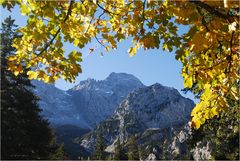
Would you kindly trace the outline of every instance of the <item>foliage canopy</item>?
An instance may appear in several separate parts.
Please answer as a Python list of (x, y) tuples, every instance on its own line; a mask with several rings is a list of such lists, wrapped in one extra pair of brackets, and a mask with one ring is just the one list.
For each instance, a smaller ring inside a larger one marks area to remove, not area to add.
[[(22, 15), (28, 16), (28, 24), (19, 30), (23, 35), (20, 39), (15, 39), (13, 46), (17, 49), (16, 55), (9, 57), (8, 66), (17, 75), (23, 71), (22, 65), (25, 64), (27, 68), (32, 69), (27, 73), (30, 79), (38, 79), (48, 82), (53, 82), (60, 78), (72, 82), (81, 70), (80, 62), (82, 61), (80, 52), (76, 51), (72, 51), (68, 56), (64, 55), (63, 41), (72, 43), (80, 48), (85, 47), (92, 39), (96, 39), (107, 51), (117, 48), (117, 43), (128, 38), (132, 38), (132, 46), (130, 46), (128, 51), (131, 56), (135, 55), (140, 47), (146, 49), (163, 48), (164, 50), (175, 51), (177, 60), (181, 61), (183, 65), (182, 71), (182, 75), (184, 79), (184, 87), (193, 89), (193, 93), (200, 96), (200, 101), (196, 106), (192, 112), (192, 125), (197, 128), (208, 119), (218, 115), (229, 106), (226, 100), (227, 96), (234, 100), (239, 100), (239, 86), (236, 85), (240, 78), (239, 73), (240, 60), (239, 43), (239, 2), (227, 0), (219, 1), (209, 1), (205, 0), (199, 1), (180, 0), (176, 1), (164, 0), (155, 1), (151, 0), (136, 1), (132, 0), (88, 0), (76, 1), (72, 0), (50, 1), (40, 1), (20, 0), (14, 1), (2, 0), (2, 5), (10, 10), (17, 4), (20, 8)], [(188, 25), (189, 29), (186, 33), (181, 34), (177, 31), (180, 25)], [(89, 51), (93, 52), (94, 48)]]

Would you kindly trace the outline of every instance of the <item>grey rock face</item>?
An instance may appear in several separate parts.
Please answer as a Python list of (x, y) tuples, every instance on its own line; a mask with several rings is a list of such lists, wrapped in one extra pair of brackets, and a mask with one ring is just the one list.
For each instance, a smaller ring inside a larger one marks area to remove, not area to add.
[[(92, 151), (94, 146), (96, 135), (98, 133), (102, 133), (105, 138), (107, 145), (111, 146), (115, 141), (118, 137), (122, 143), (125, 143), (132, 134), (139, 134), (141, 142), (154, 141), (158, 140), (167, 136), (172, 127), (175, 127), (181, 125), (186, 124), (189, 119), (191, 110), (194, 106), (194, 102), (189, 99), (182, 97), (176, 89), (163, 86), (159, 84), (155, 84), (148, 87), (141, 88), (129, 94), (120, 104), (111, 117), (102, 122), (90, 133), (86, 137), (82, 139), (81, 145), (90, 151)], [(112, 148), (107, 148), (110, 153)], [(169, 128), (170, 130), (164, 130)]]
[(171, 138), (170, 144), (169, 144), (167, 149), (171, 155), (172, 157), (171, 159), (181, 158), (184, 155), (186, 155), (187, 149), (186, 141), (188, 140), (191, 135), (191, 129), (189, 125), (187, 123), (185, 126), (181, 128), (177, 131), (176, 131), (174, 136), (172, 137), (174, 138)]
[(149, 156), (144, 160), (147, 161), (156, 161), (157, 159), (156, 160), (156, 155), (154, 153), (150, 153)]
[[(171, 143), (168, 148), (173, 157), (177, 158), (181, 158), (182, 155), (185, 155), (187, 148), (187, 143), (188, 139), (191, 139), (192, 135), (191, 129), (189, 125), (188, 124), (178, 132), (173, 138)], [(197, 142), (197, 144), (190, 152), (192, 155), (193, 159), (197, 161), (202, 160), (211, 160), (212, 156), (211, 154), (212, 150), (209, 142), (208, 141), (204, 142), (200, 141), (201, 142)]]
[(129, 74), (121, 73), (111, 73), (106, 79), (101, 81), (97, 81), (93, 79), (88, 79), (85, 81), (81, 81), (80, 84), (71, 89), (67, 91), (72, 97), (73, 104), (78, 108), (78, 112), (83, 114), (84, 119), (92, 128), (98, 123), (109, 116), (113, 113), (117, 106), (127, 95), (127, 94), (136, 89), (140, 88), (144, 86), (137, 78)]
[(204, 143), (202, 142), (198, 142), (196, 147), (193, 149), (192, 150), (194, 160), (198, 161), (203, 160), (211, 160), (212, 158), (212, 154), (211, 156), (212, 150), (212, 149), (209, 142)]
[(47, 84), (37, 81), (33, 81), (33, 83), (36, 87), (34, 91), (40, 98), (40, 107), (43, 111), (42, 110), (42, 115), (48, 119), (53, 124), (62, 125), (67, 124), (71, 124), (79, 126), (83, 128), (92, 128), (98, 123), (104, 119), (112, 114), (119, 103), (126, 97), (128, 93), (136, 89), (145, 86), (137, 78), (132, 75), (123, 73), (111, 73), (105, 80), (99, 81), (90, 78), (84, 81), (81, 81), (78, 85), (67, 91), (60, 90), (53, 85)]
[(54, 85), (50, 84), (46, 84), (42, 82), (36, 81), (32, 81), (32, 83), (36, 88), (34, 89), (34, 93), (38, 96), (40, 100), (39, 102), (39, 106), (42, 110), (42, 113), (43, 117), (47, 118), (51, 124), (56, 125), (60, 125), (69, 124), (76, 125), (80, 126), (84, 128), (89, 128), (89, 125), (86, 123), (81, 114), (77, 112), (77, 108), (72, 102), (72, 97), (65, 91), (59, 89), (54, 86)]
[[(130, 123), (132, 121), (137, 121), (146, 128), (163, 128), (167, 127), (171, 125), (177, 124), (182, 121), (188, 121), (188, 115), (191, 111), (194, 104), (192, 101), (181, 96), (177, 90), (173, 88), (165, 87), (159, 84), (155, 84), (149, 87), (143, 88), (130, 94), (121, 104), (121, 108), (117, 108), (116, 114), (119, 119), (124, 115), (123, 121)], [(130, 116), (134, 116), (137, 118), (134, 120), (127, 120)], [(120, 125), (124, 125), (124, 122), (123, 123)]]

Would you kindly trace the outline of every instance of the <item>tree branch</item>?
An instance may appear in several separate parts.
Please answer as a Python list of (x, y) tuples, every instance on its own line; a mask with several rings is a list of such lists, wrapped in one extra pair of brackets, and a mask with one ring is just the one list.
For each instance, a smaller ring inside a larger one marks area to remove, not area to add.
[(98, 0), (96, 2), (97, 6), (101, 9), (106, 13), (110, 14), (111, 15), (120, 15), (115, 13), (114, 13), (108, 10), (101, 6), (98, 2)]
[(89, 23), (88, 28), (87, 28), (85, 33), (87, 33), (94, 18), (95, 10), (93, 14), (91, 17), (91, 19)]
[(233, 50), (232, 51), (233, 45), (234, 32), (235, 33), (233, 30), (231, 37), (230, 44), (230, 54), (227, 58), (228, 62), (229, 62), (229, 66), (228, 73), (232, 72), (231, 71), (232, 62), (232, 58)]
[(144, 23), (146, 19), (145, 18), (145, 14), (144, 16), (145, 10), (145, 8), (146, 0), (144, 0), (142, 10), (142, 19), (143, 19), (141, 28), (143, 31), (144, 25)]
[(209, 12), (211, 14), (218, 17), (226, 20), (230, 20), (231, 16), (232, 17), (234, 16), (228, 15), (226, 15), (220, 12), (213, 7), (208, 5), (208, 4), (205, 3), (197, 0), (191, 0), (190, 2), (195, 4)]
[(107, 47), (103, 44), (103, 42), (102, 44), (96, 36), (95, 37), (95, 38), (99, 44), (105, 48)]
[[(43, 50), (38, 54), (35, 55), (40, 56), (42, 54), (44, 54), (42, 53), (48, 49), (48, 48), (53, 42), (59, 33), (60, 33), (61, 29), (60, 26), (59, 28), (55, 34), (54, 35), (52, 39), (47, 43), (46, 44)], [(70, 5), (68, 9), (67, 14), (63, 22), (66, 22), (70, 14), (71, 14), (72, 8), (74, 1), (75, 0), (71, 0), (70, 3)]]

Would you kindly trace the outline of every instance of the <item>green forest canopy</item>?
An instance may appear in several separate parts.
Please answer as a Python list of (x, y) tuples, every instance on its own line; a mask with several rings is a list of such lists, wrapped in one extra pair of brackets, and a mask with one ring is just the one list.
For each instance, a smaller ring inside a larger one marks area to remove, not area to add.
[[(85, 47), (92, 39), (96, 39), (107, 51), (117, 48), (117, 43), (128, 38), (132, 38), (132, 46), (130, 46), (128, 51), (131, 56), (136, 55), (138, 48), (150, 49), (162, 47), (165, 50), (176, 51), (176, 59), (182, 62), (183, 66), (182, 71), (182, 75), (184, 79), (184, 87), (191, 90), (194, 94), (200, 97), (200, 101), (195, 107), (192, 112), (192, 126), (198, 128), (208, 119), (220, 114), (224, 110), (228, 108), (227, 98), (233, 100), (239, 100), (239, 70), (240, 62), (239, 39), (239, 2), (227, 0), (219, 1), (209, 1), (205, 0), (199, 1), (180, 0), (176, 1), (164, 0), (155, 1), (149, 0), (138, 1), (130, 0), (88, 0), (76, 1), (72, 0), (50, 1), (42, 1), (20, 0), (15, 1), (1, 0), (2, 6), (10, 10), (16, 5), (20, 6), (21, 14), (28, 16), (28, 20), (27, 25), (20, 28), (21, 38), (15, 40), (13, 45), (16, 49), (16, 55), (9, 57), (8, 62), (9, 70), (13, 71), (15, 75), (23, 72), (23, 65), (27, 68), (32, 69), (27, 73), (30, 79), (38, 79), (50, 83), (60, 78), (72, 82), (81, 70), (81, 53), (73, 50), (68, 56), (64, 55), (63, 42), (69, 42), (80, 48)], [(178, 35), (178, 25), (189, 25), (189, 31), (182, 35)], [(94, 48), (89, 50), (93, 52)]]

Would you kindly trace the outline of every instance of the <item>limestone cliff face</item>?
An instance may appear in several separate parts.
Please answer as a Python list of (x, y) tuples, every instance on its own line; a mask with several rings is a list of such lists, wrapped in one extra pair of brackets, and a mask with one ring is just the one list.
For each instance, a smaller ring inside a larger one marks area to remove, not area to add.
[(71, 89), (67, 91), (72, 97), (72, 101), (77, 108), (79, 114), (80, 112), (83, 118), (87, 123), (91, 127), (93, 127), (101, 121), (112, 115), (116, 108), (119, 103), (131, 92), (136, 89), (140, 88), (145, 86), (137, 78), (132, 75), (123, 73), (111, 73), (106, 79), (101, 81), (97, 81), (93, 79), (88, 79), (85, 81), (81, 81), (80, 84)]
[(105, 151), (112, 152), (114, 148), (114, 142), (119, 138), (122, 143), (126, 142), (131, 135), (136, 134), (139, 136), (138, 142), (142, 143), (158, 141), (162, 139), (170, 136), (174, 130), (188, 122), (190, 118), (190, 113), (195, 104), (189, 99), (182, 97), (176, 89), (163, 86), (159, 84), (155, 84), (148, 87), (144, 87), (139, 89), (132, 92), (123, 100), (115, 111), (113, 115), (107, 119), (103, 121), (90, 133), (86, 137), (81, 140), (80, 144), (91, 152), (94, 148), (95, 140), (97, 133), (102, 133), (108, 146)]

